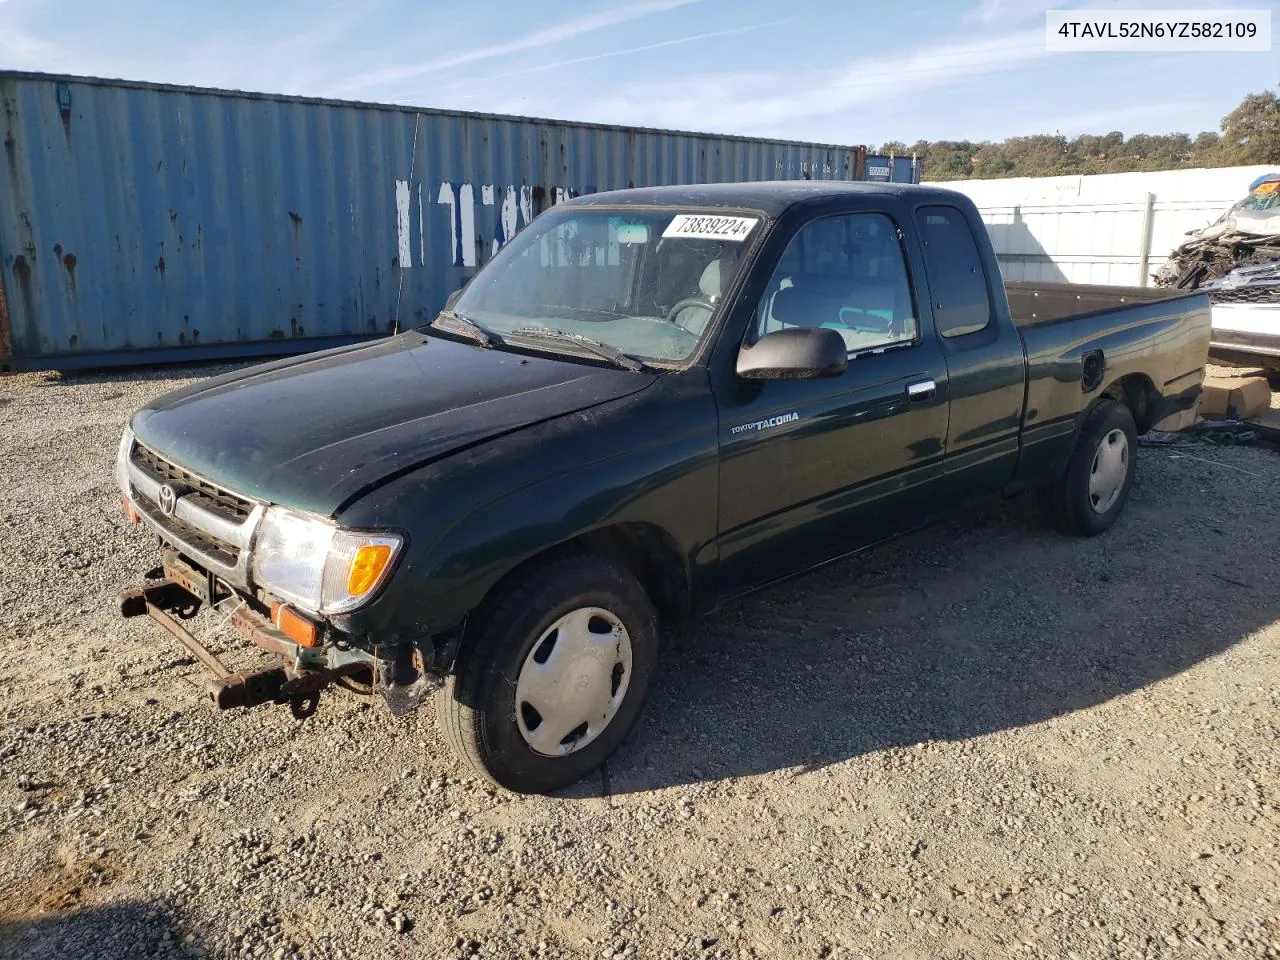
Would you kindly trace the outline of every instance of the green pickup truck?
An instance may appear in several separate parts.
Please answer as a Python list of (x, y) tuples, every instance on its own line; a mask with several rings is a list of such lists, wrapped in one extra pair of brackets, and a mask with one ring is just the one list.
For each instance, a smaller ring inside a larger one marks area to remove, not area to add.
[[(151, 616), (210, 670), (210, 698), (223, 709), (279, 702), (305, 718), (334, 687), (380, 695), (397, 716), (433, 697), (445, 738), (481, 774), (511, 791), (548, 792), (575, 781), (605, 762), (637, 720), (658, 663), (660, 622), (707, 613), (741, 595), (944, 517), (978, 500), (1036, 490), (1054, 527), (1077, 536), (1104, 532), (1122, 511), (1134, 479), (1138, 435), (1197, 400), (1211, 332), (1207, 295), (1061, 285), (1004, 285), (983, 222), (966, 196), (926, 186), (801, 181), (630, 189), (580, 197), (551, 207), (515, 237), (426, 326), (369, 343), (253, 366), (163, 395), (135, 413), (121, 439), (116, 470), (127, 516), (159, 535), (161, 562), (119, 598), (123, 616)], [(266, 653), (262, 669), (232, 671), (183, 623), (210, 605)]]

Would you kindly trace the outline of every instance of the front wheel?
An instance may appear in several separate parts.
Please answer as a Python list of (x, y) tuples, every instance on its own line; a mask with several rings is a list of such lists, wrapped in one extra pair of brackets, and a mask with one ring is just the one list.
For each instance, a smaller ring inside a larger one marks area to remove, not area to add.
[(503, 788), (523, 793), (546, 793), (575, 782), (600, 766), (622, 741), (640, 713), (657, 663), (658, 637), (656, 613), (643, 589), (628, 573), (603, 558), (580, 552), (565, 552), (527, 570), (485, 604), (461, 651), (457, 669), (436, 696), (439, 727), (452, 748), (480, 774)]
[(1065, 473), (1059, 480), (1041, 493), (1041, 506), (1052, 525), (1061, 532), (1082, 536), (1091, 536), (1103, 532), (1113, 524), (1125, 505), (1134, 479), (1137, 444), (1136, 426), (1131, 412), (1125, 404), (1105, 399), (1091, 410), (1081, 428)]

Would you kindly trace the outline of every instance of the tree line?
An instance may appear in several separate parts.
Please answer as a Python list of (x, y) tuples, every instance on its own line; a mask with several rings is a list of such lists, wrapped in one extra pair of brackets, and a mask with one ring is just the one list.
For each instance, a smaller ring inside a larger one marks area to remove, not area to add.
[(961, 141), (919, 141), (909, 145), (898, 142), (884, 143), (877, 152), (901, 156), (914, 154), (923, 161), (923, 176), (929, 180), (1090, 174), (1280, 163), (1280, 102), (1273, 91), (1249, 95), (1222, 120), (1221, 132), (1206, 131), (1194, 136), (1178, 133), (1160, 135), (1138, 134), (1127, 137), (1120, 131), (1069, 138), (1058, 135), (1039, 135), (1008, 138), (1001, 143)]

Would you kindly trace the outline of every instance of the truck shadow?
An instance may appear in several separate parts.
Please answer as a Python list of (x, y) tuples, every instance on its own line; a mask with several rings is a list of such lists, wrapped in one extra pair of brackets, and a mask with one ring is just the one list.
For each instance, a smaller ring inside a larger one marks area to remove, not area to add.
[(11, 960), (63, 960), (72, 956), (79, 960), (127, 960), (164, 956), (194, 956), (202, 948), (198, 942), (184, 944), (184, 932), (166, 908), (154, 903), (133, 901), (106, 907), (60, 911), (19, 919), (0, 916), (0, 955)]
[[(1014, 206), (1006, 212), (997, 208), (982, 208), (988, 231), (1004, 278), (1039, 282), (1066, 283), (1068, 278), (1055, 262), (1054, 255), (1047, 251), (1028, 225), (1019, 206)], [(1009, 218), (1008, 222), (999, 222), (1005, 215)]]
[(1247, 531), (1275, 529), (1278, 510), (1259, 495), (1256, 509), (1234, 515), (1188, 483), (1180, 485), (1161, 477), (1158, 492), (1137, 487), (1124, 516), (1109, 533), (1089, 540), (1061, 536), (1043, 524), (1030, 497), (992, 506), (968, 518), (918, 533), (735, 603), (709, 618), (668, 630), (657, 680), (642, 721), (607, 767), (610, 792), (624, 793), (791, 769), (815, 770), (875, 751), (933, 740), (955, 741), (1033, 724), (1105, 702), (1185, 671), (1280, 618), (1280, 598), (1274, 595), (1280, 564), (1270, 548), (1246, 554), (1249, 563), (1227, 566), (1222, 558), (1238, 545), (1265, 542)]

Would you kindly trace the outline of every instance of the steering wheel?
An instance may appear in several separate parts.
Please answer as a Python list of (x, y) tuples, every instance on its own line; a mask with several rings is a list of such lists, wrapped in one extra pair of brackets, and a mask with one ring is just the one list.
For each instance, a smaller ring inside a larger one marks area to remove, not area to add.
[(715, 308), (714, 304), (704, 297), (693, 296), (679, 300), (671, 307), (666, 316), (666, 321), (695, 336), (701, 336), (702, 331), (695, 331), (682, 324), (677, 323), (675, 319), (683, 309), (693, 306), (700, 307), (706, 310), (708, 314), (708, 321)]

